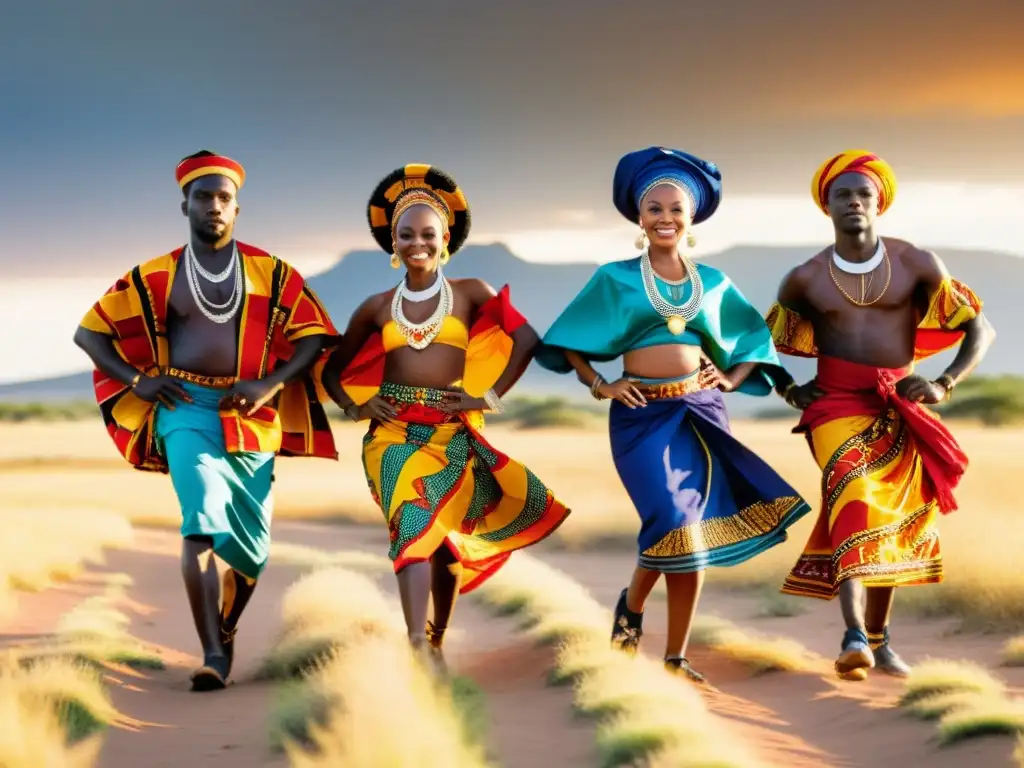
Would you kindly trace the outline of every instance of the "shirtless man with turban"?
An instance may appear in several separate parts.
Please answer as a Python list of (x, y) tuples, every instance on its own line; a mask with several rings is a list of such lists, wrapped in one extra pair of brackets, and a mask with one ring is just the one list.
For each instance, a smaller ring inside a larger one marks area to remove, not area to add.
[[(938, 256), (904, 241), (875, 234), (876, 218), (891, 207), (898, 187), (892, 167), (867, 150), (851, 150), (828, 159), (815, 173), (811, 187), (814, 201), (833, 222), (836, 242), (785, 276), (767, 320), (780, 353), (817, 359), (817, 377), (800, 386), (790, 379), (780, 381), (776, 390), (803, 415), (795, 431), (804, 433), (823, 474), (820, 514), (802, 555), (785, 581), (782, 592), (830, 600), (838, 595), (847, 628), (835, 666), (839, 678), (863, 681), (871, 667), (895, 676), (907, 676), (909, 668), (890, 646), (889, 620), (895, 587), (941, 582), (943, 575), (937, 519), (957, 509), (954, 493), (968, 460), (948, 430), (927, 406), (947, 399), (983, 358), (996, 334), (982, 313), (982, 303), (968, 287), (950, 277)], [(917, 361), (959, 344), (959, 350), (943, 374), (933, 381), (913, 372)]]

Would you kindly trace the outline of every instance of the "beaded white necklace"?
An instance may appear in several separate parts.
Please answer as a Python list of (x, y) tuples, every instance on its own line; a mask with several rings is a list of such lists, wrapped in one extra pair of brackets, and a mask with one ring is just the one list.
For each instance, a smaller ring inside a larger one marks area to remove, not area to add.
[(403, 302), (408, 293), (404, 278), (395, 289), (391, 307), (391, 314), (396, 326), (411, 348), (421, 350), (430, 345), (439, 334), (445, 318), (451, 314), (454, 302), (452, 289), (449, 283), (439, 271), (435, 282), (440, 298), (433, 312), (423, 322), (413, 323), (407, 319), (402, 308)]
[(666, 319), (669, 331), (676, 336), (685, 331), (687, 323), (695, 318), (699, 311), (703, 296), (703, 284), (699, 272), (691, 262), (679, 255), (692, 287), (691, 297), (682, 305), (675, 305), (666, 300), (658, 291), (654, 269), (650, 259), (649, 248), (646, 248), (640, 258), (641, 270), (646, 295), (653, 308)]
[[(240, 256), (236, 244), (233, 240), (232, 256), (227, 266), (221, 273), (213, 274), (203, 268), (194, 253), (191, 242), (184, 249), (184, 257), (186, 276), (193, 299), (204, 316), (212, 322), (222, 324), (232, 321), (241, 307), (244, 291)], [(234, 283), (231, 295), (225, 303), (216, 303), (205, 296), (200, 285), (199, 276), (213, 283), (223, 282), (232, 272), (234, 276)]]
[(441, 290), (443, 283), (443, 277), (439, 269), (436, 279), (430, 286), (423, 290), (415, 291), (409, 289), (406, 281), (403, 281), (403, 298), (409, 302), (418, 303), (426, 301), (437, 295)]

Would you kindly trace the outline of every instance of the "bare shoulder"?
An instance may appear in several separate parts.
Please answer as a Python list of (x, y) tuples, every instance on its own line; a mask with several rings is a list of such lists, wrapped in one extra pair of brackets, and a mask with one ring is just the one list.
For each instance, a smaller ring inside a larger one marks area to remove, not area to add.
[(393, 288), (386, 291), (372, 295), (365, 299), (356, 310), (356, 315), (363, 315), (374, 316), (384, 308), (389, 306), (394, 294), (395, 289)]
[(793, 268), (787, 273), (784, 282), (799, 284), (807, 284), (820, 273), (823, 268), (827, 268), (828, 261), (832, 248), (830, 247), (822, 250), (807, 260)]
[(497, 295), (497, 291), (490, 284), (483, 280), (476, 278), (462, 278), (448, 280), (456, 292), (466, 297), (475, 305), (480, 305)]
[(940, 257), (933, 251), (921, 248), (907, 241), (895, 238), (885, 237), (883, 241), (891, 259), (897, 261), (903, 265), (920, 280), (930, 283), (940, 282), (948, 276), (948, 272)]

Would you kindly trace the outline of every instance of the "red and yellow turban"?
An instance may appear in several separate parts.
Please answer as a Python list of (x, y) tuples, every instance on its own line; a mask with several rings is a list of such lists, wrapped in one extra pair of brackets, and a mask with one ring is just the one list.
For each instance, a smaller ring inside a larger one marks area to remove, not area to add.
[(243, 167), (235, 161), (225, 156), (211, 154), (209, 155), (195, 156), (184, 159), (178, 165), (175, 172), (176, 180), (181, 188), (203, 176), (212, 175), (221, 175), (231, 180), (235, 185), (237, 189), (241, 189), (245, 180), (245, 172)]
[(866, 150), (848, 150), (830, 158), (820, 166), (814, 175), (811, 184), (812, 197), (823, 212), (828, 215), (828, 201), (830, 188), (836, 178), (845, 173), (859, 173), (868, 178), (877, 188), (879, 197), (878, 214), (882, 214), (891, 206), (897, 190), (897, 183), (894, 171), (888, 163), (876, 155)]

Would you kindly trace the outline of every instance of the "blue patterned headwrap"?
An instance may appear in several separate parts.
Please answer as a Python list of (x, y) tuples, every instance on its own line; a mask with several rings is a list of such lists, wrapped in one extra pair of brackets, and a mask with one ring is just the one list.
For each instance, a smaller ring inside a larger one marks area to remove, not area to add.
[(613, 201), (618, 211), (632, 223), (636, 223), (640, 216), (639, 206), (643, 198), (651, 189), (663, 183), (669, 183), (681, 188), (689, 194), (692, 203), (693, 223), (699, 223), (711, 217), (718, 207), (722, 198), (721, 174), (717, 166), (683, 151), (658, 147), (651, 147), (629, 153), (621, 158), (616, 168), (613, 181)]

